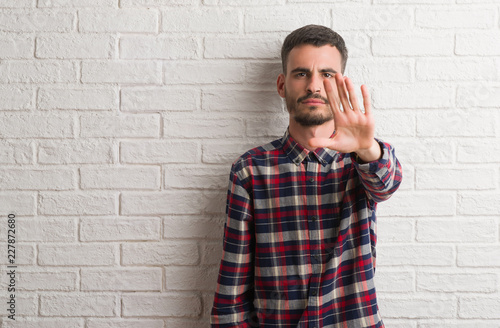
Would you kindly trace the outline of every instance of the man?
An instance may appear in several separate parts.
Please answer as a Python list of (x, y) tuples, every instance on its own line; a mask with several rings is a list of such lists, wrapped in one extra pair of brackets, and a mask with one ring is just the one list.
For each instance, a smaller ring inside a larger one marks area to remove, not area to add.
[(402, 178), (401, 168), (391, 145), (374, 138), (374, 122), (366, 86), (361, 87), (364, 111), (356, 98), (354, 86), (350, 79), (342, 76), (347, 61), (347, 51), (343, 39), (331, 29), (322, 26), (308, 25), (293, 32), (285, 39), (282, 49), (283, 73), (279, 75), (277, 82), (278, 93), (285, 99), (289, 114), (289, 126), (283, 137), (266, 145), (250, 150), (233, 163), (227, 199), (227, 220), (225, 224), (223, 251), (211, 319), (212, 327), (384, 327), (378, 308), (374, 283), (376, 232), (376, 204), (390, 197), (398, 188)]

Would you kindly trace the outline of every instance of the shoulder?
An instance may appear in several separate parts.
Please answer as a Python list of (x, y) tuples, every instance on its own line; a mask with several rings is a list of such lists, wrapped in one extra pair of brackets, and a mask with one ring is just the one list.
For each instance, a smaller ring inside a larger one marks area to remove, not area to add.
[(241, 155), (234, 161), (232, 165), (233, 171), (237, 172), (253, 166), (258, 166), (263, 164), (263, 162), (267, 162), (270, 158), (278, 156), (282, 151), (282, 142), (281, 137), (268, 143), (253, 148), (247, 151)]

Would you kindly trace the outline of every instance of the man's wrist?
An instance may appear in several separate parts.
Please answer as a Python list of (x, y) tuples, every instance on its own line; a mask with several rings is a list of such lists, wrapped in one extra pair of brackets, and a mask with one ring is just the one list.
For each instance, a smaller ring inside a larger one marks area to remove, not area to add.
[(365, 163), (374, 161), (379, 160), (382, 156), (382, 150), (378, 142), (374, 139), (373, 140), (372, 144), (369, 148), (365, 149), (360, 149), (355, 152), (357, 156), (358, 160), (359, 159)]

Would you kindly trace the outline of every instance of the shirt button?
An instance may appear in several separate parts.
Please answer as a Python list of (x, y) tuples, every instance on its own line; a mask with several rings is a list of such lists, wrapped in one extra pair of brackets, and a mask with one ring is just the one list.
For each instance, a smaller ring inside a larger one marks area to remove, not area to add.
[(317, 218), (318, 217), (315, 216), (311, 217), (311, 220), (315, 222), (316, 220), (317, 222)]
[(317, 291), (315, 290), (313, 290), (311, 294), (314, 296), (318, 295), (317, 294)]
[(311, 181), (311, 183), (315, 181), (315, 179), (314, 178), (310, 178), (309, 181), (310, 183)]

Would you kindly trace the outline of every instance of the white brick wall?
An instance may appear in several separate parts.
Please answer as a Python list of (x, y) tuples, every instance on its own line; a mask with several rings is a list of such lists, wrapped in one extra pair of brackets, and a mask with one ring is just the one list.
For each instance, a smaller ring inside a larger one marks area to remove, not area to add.
[(226, 192), (230, 164), (240, 153), (283, 134), (288, 117), (275, 90), (275, 78), (280, 69), (279, 46), (289, 31), (309, 23), (328, 25), (342, 34), (351, 53), (346, 72), (357, 85), (365, 83), (371, 91), (377, 127), (377, 136), (393, 144), (404, 168), (404, 183), (390, 201), (379, 205), (377, 280), (380, 310), (388, 328), (431, 328), (500, 327), (500, 2), (495, 0), (0, 0), (0, 250), (0, 303), (7, 302), (6, 215), (16, 213), (16, 322), (7, 318), (4, 306), (0, 312), (0, 327), (45, 328), (186, 328), (207, 328), (221, 252)]

